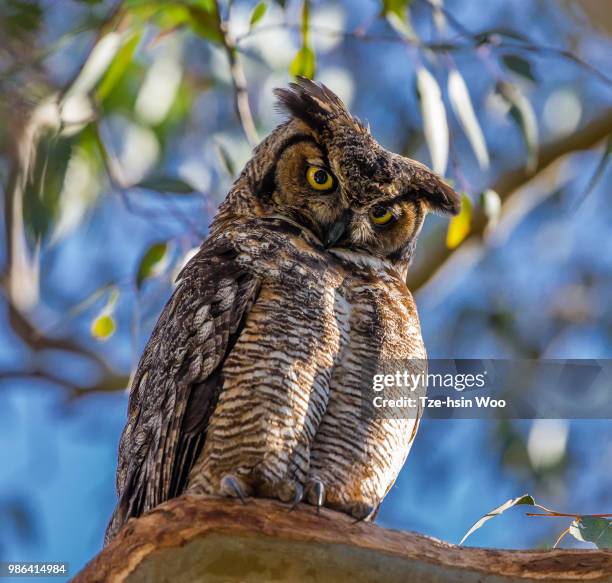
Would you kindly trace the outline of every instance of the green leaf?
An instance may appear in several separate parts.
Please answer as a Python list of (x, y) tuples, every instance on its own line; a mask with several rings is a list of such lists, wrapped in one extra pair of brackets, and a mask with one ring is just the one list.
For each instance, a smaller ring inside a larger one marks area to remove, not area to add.
[(215, 5), (208, 9), (196, 7), (189, 7), (191, 19), (191, 26), (195, 33), (201, 37), (216, 43), (221, 43), (223, 39), (223, 34), (221, 30), (221, 25)]
[(250, 29), (252, 29), (264, 16), (267, 10), (267, 4), (264, 2), (259, 2), (255, 7), (251, 13), (249, 25)]
[(460, 541), (459, 545), (462, 545), (471, 534), (483, 526), (487, 521), (496, 516), (500, 515), (508, 509), (518, 505), (528, 505), (535, 506), (535, 499), (530, 494), (526, 494), (517, 498), (508, 500), (508, 501), (486, 514), (472, 526)]
[(58, 136), (52, 132), (48, 132), (41, 137), (37, 145), (34, 163), (27, 182), (24, 194), (24, 221), (26, 228), (36, 241), (43, 239), (52, 232), (52, 228), (58, 219), (61, 208), (61, 196), (69, 162), (73, 152), (73, 145), (75, 138), (66, 139)]
[[(104, 341), (110, 338), (116, 330), (116, 324), (113, 315), (119, 296), (119, 290), (113, 285), (110, 289), (109, 297), (105, 306), (104, 307), (92, 322), (90, 330), (92, 336), (101, 341)], [(105, 291), (103, 288), (97, 291)]]
[(536, 83), (536, 79), (533, 73), (531, 64), (525, 59), (521, 57), (513, 55), (504, 55), (502, 60), (506, 67), (522, 77)]
[(448, 79), (448, 93), (450, 102), (454, 112), (462, 127), (478, 161), (481, 168), (488, 168), (489, 164), (489, 156), (485, 140), (479, 123), (473, 108), (468, 89), (464, 80), (460, 73), (457, 69), (452, 69), (449, 74)]
[(137, 288), (140, 289), (145, 280), (158, 274), (162, 268), (167, 254), (168, 246), (168, 242), (158, 242), (160, 243), (153, 244), (145, 253), (140, 262), (137, 274), (136, 281)]
[(433, 170), (440, 174), (444, 174), (447, 166), (448, 158), (449, 134), (446, 114), (439, 85), (433, 75), (425, 67), (420, 67), (417, 71), (417, 88), (423, 119), (423, 129), (431, 160)]
[(467, 195), (463, 194), (462, 199), (461, 209), (460, 213), (452, 218), (448, 226), (446, 242), (448, 248), (452, 249), (458, 246), (470, 233), (472, 214), (472, 204), (470, 199)]
[(186, 194), (192, 194), (195, 190), (192, 185), (181, 179), (167, 176), (153, 176), (142, 181), (135, 185), (136, 187), (155, 191), (163, 193)]
[(500, 82), (497, 87), (500, 94), (510, 105), (510, 115), (518, 126), (524, 138), (527, 149), (527, 169), (531, 171), (534, 170), (537, 164), (538, 152), (538, 128), (535, 113), (529, 101), (516, 86), (505, 82)]
[(316, 68), (316, 57), (314, 52), (310, 46), (309, 37), (310, 15), (310, 4), (309, 0), (303, 0), (301, 15), (301, 24), (302, 46), (297, 52), (289, 67), (290, 74), (294, 76), (301, 76), (313, 79)]
[(404, 20), (406, 16), (408, 7), (411, 0), (382, 0), (382, 11), (383, 15), (388, 16), (389, 14), (393, 14), (399, 18), (400, 20)]
[(103, 313), (93, 320), (91, 327), (91, 332), (92, 336), (101, 341), (108, 340), (114, 333), (116, 329), (116, 324), (114, 318), (109, 314)]
[(612, 520), (605, 518), (590, 516), (581, 516), (573, 521), (569, 528), (570, 534), (579, 541), (593, 543), (600, 549), (612, 549)]
[(316, 66), (316, 58), (315, 54), (310, 47), (304, 46), (299, 49), (291, 63), (289, 69), (290, 74), (296, 77), (301, 76), (311, 79), (314, 77)]
[(99, 100), (103, 101), (109, 94), (123, 75), (132, 60), (137, 47), (142, 37), (142, 31), (138, 31), (129, 38), (122, 46), (115, 56), (111, 64), (107, 70), (99, 85), (96, 93)]

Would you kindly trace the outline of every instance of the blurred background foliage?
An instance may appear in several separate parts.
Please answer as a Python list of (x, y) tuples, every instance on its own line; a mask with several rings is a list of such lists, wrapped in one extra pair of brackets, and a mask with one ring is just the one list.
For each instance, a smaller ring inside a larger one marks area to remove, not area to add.
[[(124, 421), (129, 376), (180, 268), (206, 235), (208, 223), (255, 144), (281, 120), (273, 105), (272, 89), (301, 74), (326, 83), (343, 98), (385, 147), (425, 162), (452, 181), (465, 198), (463, 214), (452, 220), (429, 217), (409, 279), (417, 299), (429, 356), (436, 358), (610, 358), (612, 354), (612, 221), (607, 164), (612, 126), (609, 59), (612, 10), (597, 0), (472, 1), (444, 0), (273, 1), (155, 0), (0, 0), (0, 175), (3, 199), (0, 286), (0, 560), (68, 560), (74, 573), (99, 547), (114, 501), (114, 470), (117, 441)], [(432, 420), (424, 423), (408, 463), (384, 505), (378, 522), (390, 527), (410, 529), (456, 542), (479, 515), (526, 490), (548, 506), (583, 514), (611, 511), (612, 426), (609, 421), (527, 420), (520, 421)], [(554, 520), (527, 519), (516, 510), (475, 533), (470, 544), (521, 548), (552, 544), (560, 529)]]

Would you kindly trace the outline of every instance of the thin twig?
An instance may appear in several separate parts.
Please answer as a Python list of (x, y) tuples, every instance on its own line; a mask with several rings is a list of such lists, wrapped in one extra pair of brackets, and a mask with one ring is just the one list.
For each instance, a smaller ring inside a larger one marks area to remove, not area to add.
[(226, 24), (222, 19), (219, 2), (215, 0), (216, 9), (219, 29), (222, 38), (222, 42), (230, 65), (230, 73), (234, 89), (236, 112), (247, 140), (253, 148), (259, 141), (254, 121), (249, 102), (247, 83), (243, 68), (238, 58), (238, 53), (236, 44), (231, 38)]
[[(505, 40), (496, 44), (487, 43), (498, 48), (520, 50), (542, 54), (547, 53), (566, 59), (585, 69), (608, 85), (612, 85), (612, 79), (600, 70), (569, 50), (535, 43), (522, 32), (521, 35), (525, 40), (519, 39), (513, 39), (514, 43)], [(473, 43), (477, 46), (482, 45), (482, 39), (492, 35), (487, 34), (487, 31), (481, 32), (476, 32), (469, 29), (464, 25), (442, 4), (438, 5), (434, 5), (431, 0), (425, 0), (425, 2), (431, 9), (440, 10), (462, 38)]]
[(571, 527), (567, 527), (558, 537), (552, 548), (556, 550), (561, 541), (570, 531)]
[(568, 60), (583, 68), (600, 79), (600, 80), (608, 85), (612, 85), (612, 79), (603, 72), (567, 49), (563, 49), (549, 46), (540, 45), (530, 42), (523, 42), (519, 41), (515, 43), (504, 42), (497, 46), (508, 49), (521, 50), (541, 54), (551, 54)]
[[(392, 33), (375, 33), (377, 34), (367, 33), (360, 27), (352, 31), (341, 30), (319, 25), (309, 25), (309, 32), (332, 37), (353, 39), (370, 42), (387, 42), (413, 46), (435, 52), (449, 52), (474, 48), (472, 45), (464, 44), (457, 44), (450, 42), (429, 42), (417, 41), (407, 37)], [(279, 30), (301, 30), (301, 25), (296, 23), (278, 23), (274, 24), (262, 25), (236, 37), (234, 43), (236, 46), (240, 44), (244, 41), (263, 33), (273, 32)]]
[(563, 513), (552, 511), (545, 513), (526, 513), (526, 516), (535, 517), (541, 516), (546, 517), (567, 517), (571, 518), (578, 519), (582, 516), (585, 516), (601, 518), (608, 518), (612, 517), (612, 514), (609, 513), (605, 514), (593, 514), (583, 515), (567, 513)]

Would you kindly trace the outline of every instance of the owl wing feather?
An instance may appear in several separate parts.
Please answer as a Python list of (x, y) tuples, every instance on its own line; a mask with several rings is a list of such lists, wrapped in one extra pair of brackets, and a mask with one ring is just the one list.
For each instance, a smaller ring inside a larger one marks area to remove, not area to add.
[(221, 236), (207, 240), (179, 275), (177, 288), (161, 314), (143, 354), (132, 382), (128, 410), (128, 420), (120, 441), (117, 480), (118, 503), (107, 529), (106, 540), (110, 540), (128, 518), (139, 515), (166, 500), (178, 495), (185, 489), (190, 471), (204, 443), (207, 426), (222, 387), (222, 364), (241, 332), (245, 318), (259, 293), (260, 281), (240, 265), (236, 259), (238, 253), (229, 241)]

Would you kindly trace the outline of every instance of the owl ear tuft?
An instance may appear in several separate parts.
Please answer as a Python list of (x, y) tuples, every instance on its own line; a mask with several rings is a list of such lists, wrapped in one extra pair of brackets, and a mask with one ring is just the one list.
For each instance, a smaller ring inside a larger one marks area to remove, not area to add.
[(309, 79), (299, 76), (297, 83), (290, 83), (288, 88), (278, 88), (273, 91), (278, 99), (277, 105), (279, 109), (305, 122), (314, 129), (319, 131), (326, 128), (331, 121), (339, 117), (354, 121), (352, 117), (339, 97), (323, 84), (318, 84)]
[(447, 182), (423, 164), (417, 161), (408, 158), (404, 158), (408, 165), (407, 173), (411, 176), (411, 189), (417, 192), (420, 198), (424, 201), (431, 212), (456, 215), (461, 211), (461, 197)]
[(457, 215), (461, 209), (461, 198), (455, 190), (442, 179), (437, 176), (432, 174), (432, 178), (424, 188), (424, 198), (431, 211), (436, 212), (440, 212), (446, 214)]

